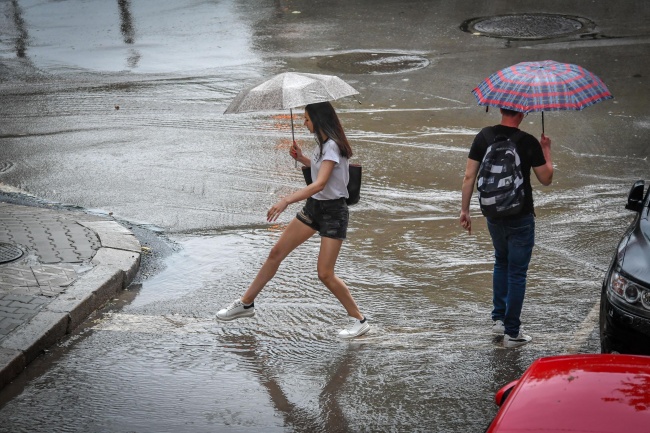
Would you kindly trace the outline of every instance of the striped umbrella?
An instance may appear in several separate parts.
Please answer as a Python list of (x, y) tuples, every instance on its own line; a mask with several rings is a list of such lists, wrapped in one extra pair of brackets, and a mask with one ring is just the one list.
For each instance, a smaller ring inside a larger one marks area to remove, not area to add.
[(522, 62), (501, 70), (489, 76), (472, 91), (477, 99), (479, 105), (503, 108), (526, 113), (542, 111), (542, 127), (544, 131), (543, 111), (579, 110), (604, 100), (613, 98), (606, 86), (596, 75), (577, 65), (546, 60), (539, 62)]

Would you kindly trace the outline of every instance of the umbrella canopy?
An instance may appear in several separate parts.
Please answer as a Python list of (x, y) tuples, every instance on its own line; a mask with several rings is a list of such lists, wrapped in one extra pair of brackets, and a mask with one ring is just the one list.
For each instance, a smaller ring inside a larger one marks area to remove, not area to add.
[(225, 114), (260, 111), (274, 111), (304, 106), (308, 104), (335, 100), (347, 96), (359, 94), (355, 89), (337, 76), (292, 72), (286, 72), (277, 75), (261, 83), (256, 84), (241, 91), (226, 109)]
[(530, 112), (545, 111), (580, 110), (604, 100), (613, 98), (606, 86), (596, 75), (577, 65), (548, 60), (539, 62), (522, 62), (501, 70), (491, 75), (472, 90), (477, 100), (479, 105), (503, 108), (526, 113)]
[(224, 114), (241, 113), (245, 112), (290, 110), (292, 139), (295, 144), (294, 128), (292, 108), (304, 106), (309, 104), (334, 100), (347, 96), (358, 94), (359, 92), (337, 76), (292, 72), (285, 72), (242, 90), (225, 110)]

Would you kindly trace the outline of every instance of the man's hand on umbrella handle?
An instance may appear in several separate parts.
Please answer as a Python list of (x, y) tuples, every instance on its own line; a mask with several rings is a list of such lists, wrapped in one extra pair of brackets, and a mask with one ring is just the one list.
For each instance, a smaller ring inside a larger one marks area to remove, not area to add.
[(461, 211), (460, 218), (460, 224), (464, 229), (468, 230), (468, 234), (471, 235), (471, 218), (468, 212)]
[(541, 146), (544, 148), (548, 147), (549, 149), (551, 146), (551, 139), (543, 134), (542, 134), (540, 142)]
[(267, 221), (270, 222), (274, 222), (279, 216), (287, 207), (289, 203), (283, 198), (278, 202), (271, 207), (267, 213)]

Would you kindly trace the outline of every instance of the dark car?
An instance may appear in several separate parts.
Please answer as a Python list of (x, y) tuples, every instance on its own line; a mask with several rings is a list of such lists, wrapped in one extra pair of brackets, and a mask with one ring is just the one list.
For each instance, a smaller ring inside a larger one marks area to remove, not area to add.
[(649, 219), (650, 205), (650, 187), (644, 196), (644, 180), (639, 180), (633, 185), (630, 191), (626, 208), (636, 212), (636, 217), (623, 236), (619, 243), (603, 282), (600, 309), (600, 324), (601, 352), (606, 353), (616, 352), (621, 353), (650, 355), (650, 223)]

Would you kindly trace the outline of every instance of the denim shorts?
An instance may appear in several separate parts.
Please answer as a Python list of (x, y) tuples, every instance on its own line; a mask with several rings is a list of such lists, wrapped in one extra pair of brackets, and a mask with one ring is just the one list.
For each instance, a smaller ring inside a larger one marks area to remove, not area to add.
[(349, 216), (348, 206), (344, 198), (333, 200), (317, 200), (310, 197), (301, 211), (297, 213), (296, 218), (318, 232), (321, 237), (327, 237), (342, 240), (346, 238)]

